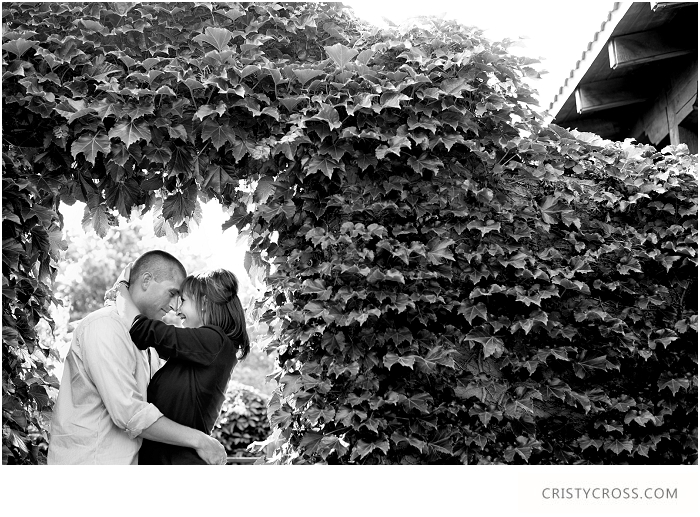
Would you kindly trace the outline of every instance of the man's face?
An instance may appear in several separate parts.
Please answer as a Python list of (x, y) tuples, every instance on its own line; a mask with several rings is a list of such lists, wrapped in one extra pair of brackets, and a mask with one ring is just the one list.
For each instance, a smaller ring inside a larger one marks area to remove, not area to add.
[(143, 314), (149, 318), (154, 319), (162, 319), (164, 315), (177, 307), (179, 296), (179, 288), (185, 277), (176, 272), (171, 275), (162, 277), (160, 283), (151, 276), (142, 297), (137, 305)]

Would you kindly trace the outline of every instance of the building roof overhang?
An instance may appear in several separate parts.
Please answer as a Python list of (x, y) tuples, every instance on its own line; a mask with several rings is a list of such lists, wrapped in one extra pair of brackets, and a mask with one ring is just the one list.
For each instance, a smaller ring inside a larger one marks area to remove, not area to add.
[(559, 125), (594, 132), (606, 138), (621, 139), (632, 135), (624, 133), (630, 130), (635, 111), (659, 95), (670, 68), (678, 65), (678, 60), (697, 60), (697, 2), (616, 2), (609, 13), (549, 105), (548, 113), (551, 121)]

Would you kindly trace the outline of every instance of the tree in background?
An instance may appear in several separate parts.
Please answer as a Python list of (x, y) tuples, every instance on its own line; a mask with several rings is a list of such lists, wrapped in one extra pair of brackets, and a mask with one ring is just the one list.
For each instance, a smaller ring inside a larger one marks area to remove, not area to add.
[(81, 319), (104, 305), (104, 292), (114, 284), (117, 277), (127, 264), (146, 251), (154, 244), (151, 240), (146, 240), (142, 221), (136, 221), (128, 228), (111, 228), (103, 238), (98, 237), (91, 228), (88, 233), (81, 229), (68, 229), (66, 237), (68, 244), (68, 250), (57, 279), (55, 290), (56, 296), (71, 306), (71, 321)]

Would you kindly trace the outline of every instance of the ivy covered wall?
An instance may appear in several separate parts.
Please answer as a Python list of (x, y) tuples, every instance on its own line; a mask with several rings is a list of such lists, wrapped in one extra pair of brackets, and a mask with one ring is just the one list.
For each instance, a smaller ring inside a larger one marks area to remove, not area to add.
[(697, 159), (682, 148), (657, 149), (544, 126), (525, 76), (536, 76), (535, 61), (510, 55), (507, 42), (490, 43), (478, 31), (447, 21), (427, 20), (409, 31), (366, 28), (339, 4), (3, 3), (3, 439), (3, 463), (34, 463), (30, 433), (45, 433), (46, 387), (57, 383), (43, 370), (42, 349), (31, 327), (48, 312), (57, 255), (61, 248), (59, 202), (86, 201), (85, 221), (101, 234), (120, 217), (152, 211), (159, 235), (186, 233), (202, 199), (217, 198), (231, 215), (224, 227), (235, 226), (249, 238), (248, 271), (268, 282), (269, 290), (256, 315), (269, 324), (280, 360), (279, 389), (268, 406), (275, 463), (693, 463), (697, 458)]

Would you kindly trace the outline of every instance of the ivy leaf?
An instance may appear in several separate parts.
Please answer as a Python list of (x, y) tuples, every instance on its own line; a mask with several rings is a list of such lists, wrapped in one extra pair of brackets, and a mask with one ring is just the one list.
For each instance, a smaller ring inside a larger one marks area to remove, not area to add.
[(355, 158), (357, 165), (364, 171), (370, 166), (376, 166), (378, 163), (378, 161), (374, 155), (368, 155), (362, 154), (358, 156), (356, 154)]
[(144, 155), (151, 161), (155, 163), (162, 164), (167, 164), (171, 158), (172, 154), (168, 148), (164, 147), (156, 147), (148, 145), (144, 150)]
[(379, 107), (374, 110), (378, 112), (385, 108), (394, 108), (401, 109), (400, 101), (411, 100), (408, 96), (399, 92), (384, 92), (380, 97)]
[(336, 45), (324, 47), (327, 54), (335, 63), (339, 68), (343, 69), (354, 57), (358, 55), (358, 51), (345, 46), (339, 43), (335, 44)]
[(430, 263), (435, 265), (439, 264), (444, 260), (454, 260), (454, 256), (448, 248), (456, 243), (451, 239), (447, 239), (443, 240), (439, 238), (435, 238), (430, 240), (427, 244), (426, 257)]
[(169, 96), (176, 97), (177, 95), (172, 89), (170, 86), (166, 85), (161, 85), (155, 92), (156, 95), (165, 95)]
[(563, 211), (561, 214), (561, 218), (563, 223), (568, 226), (574, 225), (577, 229), (581, 230), (581, 222), (580, 218), (576, 217), (573, 211)]
[(292, 413), (285, 409), (279, 409), (271, 414), (269, 417), (270, 423), (272, 426), (277, 427), (284, 429), (288, 426), (290, 422), (292, 417)]
[(141, 140), (145, 140), (148, 144), (151, 140), (151, 130), (146, 122), (124, 121), (114, 126), (109, 132), (109, 138), (120, 138), (123, 143), (128, 147)]
[(389, 330), (385, 334), (385, 339), (393, 341), (397, 347), (404, 342), (410, 345), (413, 341), (413, 334), (409, 329), (405, 327), (400, 327), (402, 328)]
[(648, 455), (650, 448), (648, 445), (643, 444), (639, 444), (635, 447), (634, 452), (639, 455), (647, 458), (649, 457)]
[(331, 156), (334, 160), (339, 161), (343, 155), (349, 152), (350, 150), (347, 146), (342, 144), (340, 145), (336, 142), (325, 142), (320, 148), (318, 152), (321, 154), (326, 154)]
[(314, 116), (309, 118), (308, 120), (317, 120), (325, 122), (328, 124), (331, 130), (341, 127), (340, 117), (338, 112), (333, 106), (329, 105), (324, 105), (322, 109)]
[(580, 404), (586, 413), (590, 411), (592, 407), (590, 399), (585, 395), (572, 390), (567, 392), (568, 396), (576, 403)]
[(186, 217), (191, 217), (194, 212), (197, 199), (197, 185), (193, 185), (185, 191), (175, 193), (165, 198), (162, 209), (163, 217), (174, 226), (183, 221)]
[(625, 440), (613, 439), (615, 440), (606, 441), (605, 443), (604, 450), (609, 450), (613, 452), (618, 455), (624, 451), (632, 452), (633, 446), (633, 442), (630, 440)]
[(355, 446), (351, 455), (350, 460), (354, 460), (358, 457), (361, 459), (368, 455), (372, 452), (376, 450), (380, 451), (386, 455), (389, 451), (390, 443), (386, 440), (380, 440), (373, 442), (367, 442), (360, 439)]
[(221, 121), (221, 123), (210, 118), (207, 118), (202, 125), (201, 136), (204, 142), (210, 140), (216, 150), (220, 150), (218, 149), (227, 142), (235, 143), (236, 137), (233, 130), (229, 125), (226, 120)]
[(324, 74), (325, 73), (323, 70), (307, 69), (294, 69), (293, 72), (297, 77), (301, 83), (303, 85), (314, 78)]
[(690, 384), (689, 379), (677, 378), (673, 378), (666, 381), (660, 380), (658, 381), (658, 385), (659, 391), (663, 390), (664, 388), (668, 388), (672, 393), (675, 398), (677, 392), (682, 388), (688, 391)]
[(187, 142), (188, 136), (187, 131), (182, 124), (178, 124), (173, 126), (168, 126), (168, 135), (173, 139), (180, 139)]
[(15, 54), (17, 58), (21, 58), (22, 56), (28, 49), (37, 47), (38, 43), (34, 41), (30, 41), (23, 38), (18, 38), (2, 45), (2, 49)]
[(87, 106), (85, 100), (81, 99), (76, 100), (64, 98), (59, 104), (54, 107), (55, 111), (67, 119), (68, 124), (83, 116), (97, 112), (94, 108)]
[(308, 100), (308, 97), (304, 95), (299, 96), (292, 96), (281, 98), (280, 97), (279, 102), (291, 113), (295, 109), (297, 105), (305, 100)]
[(275, 187), (274, 180), (271, 176), (265, 176), (259, 180), (255, 190), (254, 197), (255, 201), (259, 203), (265, 203), (271, 194), (275, 191)]
[(469, 414), (472, 415), (477, 416), (484, 426), (488, 426), (489, 422), (492, 418), (498, 420), (500, 420), (503, 416), (502, 412), (497, 410), (492, 411), (488, 410), (481, 410), (476, 407), (472, 407), (469, 411)]
[(460, 398), (464, 399), (475, 398), (483, 402), (486, 399), (487, 393), (485, 388), (474, 383), (470, 383), (466, 386), (458, 386), (454, 387), (455, 395)]
[(458, 310), (458, 314), (462, 314), (470, 325), (475, 317), (479, 317), (485, 320), (488, 320), (487, 309), (485, 305), (481, 302), (473, 306), (470, 302), (466, 301), (461, 304)]
[(440, 90), (447, 94), (456, 96), (460, 98), (463, 91), (474, 91), (477, 89), (475, 87), (469, 84), (467, 78), (456, 77), (458, 78), (443, 80), (440, 85)]
[(235, 184), (234, 181), (221, 166), (210, 164), (207, 169), (207, 175), (201, 188), (210, 188), (219, 193), (220, 193), (227, 184)]
[(77, 158), (77, 155), (81, 153), (84, 155), (86, 160), (94, 165), (97, 153), (100, 152), (106, 156), (110, 151), (110, 141), (108, 135), (101, 131), (96, 134), (89, 132), (84, 133), (71, 144), (71, 153), (74, 158)]
[(205, 87), (202, 83), (195, 79), (191, 77), (184, 81), (184, 83), (190, 90), (201, 89), (205, 89)]
[(407, 356), (399, 356), (395, 354), (391, 353), (387, 353), (384, 357), (383, 362), (384, 366), (389, 369), (398, 363), (401, 366), (405, 366), (413, 369), (414, 364), (417, 356), (413, 355)]
[(434, 372), (437, 366), (440, 365), (453, 369), (457, 368), (451, 355), (457, 352), (454, 350), (450, 350), (438, 345), (430, 350), (425, 357), (415, 356), (419, 363), (419, 367), (425, 371), (430, 372)]
[(556, 218), (556, 214), (562, 212), (563, 209), (559, 203), (559, 196), (549, 196), (544, 199), (540, 205), (540, 209), (544, 222), (548, 224), (556, 224), (557, 220)]
[(122, 114), (128, 116), (130, 119), (135, 120), (145, 115), (149, 115), (154, 113), (155, 106), (150, 102), (141, 102), (137, 104), (129, 103), (127, 107), (122, 110)]
[(100, 100), (91, 104), (90, 107), (94, 110), (96, 114), (103, 122), (106, 117), (111, 116), (120, 117), (122, 114), (121, 104), (110, 101), (107, 99), (100, 99)]
[(418, 159), (411, 157), (409, 158), (408, 163), (417, 173), (421, 173), (425, 169), (438, 173), (444, 166), (443, 162), (439, 159), (435, 158), (427, 158), (427, 153), (423, 153)]
[(598, 451), (603, 445), (603, 440), (597, 439), (591, 439), (588, 435), (584, 435), (576, 440), (582, 451), (585, 450), (589, 447), (593, 447)]
[(330, 179), (334, 170), (342, 169), (339, 163), (331, 158), (317, 154), (311, 159), (307, 165), (307, 176), (321, 171), (326, 176)]
[(88, 206), (85, 207), (84, 214), (82, 221), (82, 227), (84, 231), (94, 230), (99, 237), (104, 238), (106, 235), (109, 228), (109, 220), (105, 206), (100, 204), (93, 208), (92, 209)]
[(501, 356), (504, 350), (504, 344), (502, 340), (490, 334), (482, 329), (475, 329), (464, 337), (467, 341), (479, 343), (483, 345), (484, 355), (485, 357), (489, 357), (492, 355), (497, 358)]
[(412, 436), (407, 437), (395, 431), (390, 438), (394, 443), (398, 445), (405, 442), (422, 452), (426, 449), (426, 442)]
[(484, 223), (484, 222), (478, 220), (474, 220), (467, 224), (467, 229), (475, 229), (480, 231), (482, 236), (484, 236), (488, 233), (494, 231), (501, 231), (501, 223), (493, 220), (489, 220)]
[(171, 159), (168, 163), (168, 168), (171, 175), (176, 175), (181, 174), (187, 177), (191, 175), (194, 169), (194, 158), (190, 147), (185, 145), (171, 145), (170, 149), (172, 153)]
[(195, 113), (193, 118), (199, 119), (203, 121), (205, 118), (214, 113), (216, 113), (220, 116), (224, 114), (226, 110), (226, 108), (223, 104), (219, 104), (216, 108), (209, 104), (205, 104), (200, 107)]
[(232, 32), (223, 28), (207, 27), (205, 30), (205, 34), (201, 34), (192, 38), (195, 41), (202, 43), (208, 43), (221, 53), (228, 48), (228, 44), (233, 36)]
[(408, 409), (406, 410), (416, 409), (423, 413), (429, 413), (428, 404), (433, 404), (433, 399), (431, 395), (426, 393), (418, 393), (418, 394), (408, 397), (403, 401), (403, 405)]
[(607, 355), (597, 357), (576, 362), (576, 364), (587, 370), (593, 371), (594, 370), (607, 370), (608, 366)]
[[(3, 263), (12, 268), (17, 268), (19, 259), (22, 256), (26, 253), (24, 246), (22, 244), (11, 239), (3, 239), (2, 258)], [(5, 326), (3, 326), (3, 335), (5, 332)], [(3, 295), (5, 295), (5, 291), (3, 287)], [(2, 339), (5, 339), (4, 334)]]
[(132, 208), (136, 203), (141, 191), (138, 184), (134, 178), (129, 179), (118, 183), (106, 191), (105, 200), (108, 206), (116, 207), (119, 213), (124, 217), (129, 217)]
[(263, 108), (262, 113), (271, 117), (277, 121), (281, 120), (280, 119), (280, 113), (276, 108), (270, 107), (267, 107)]

